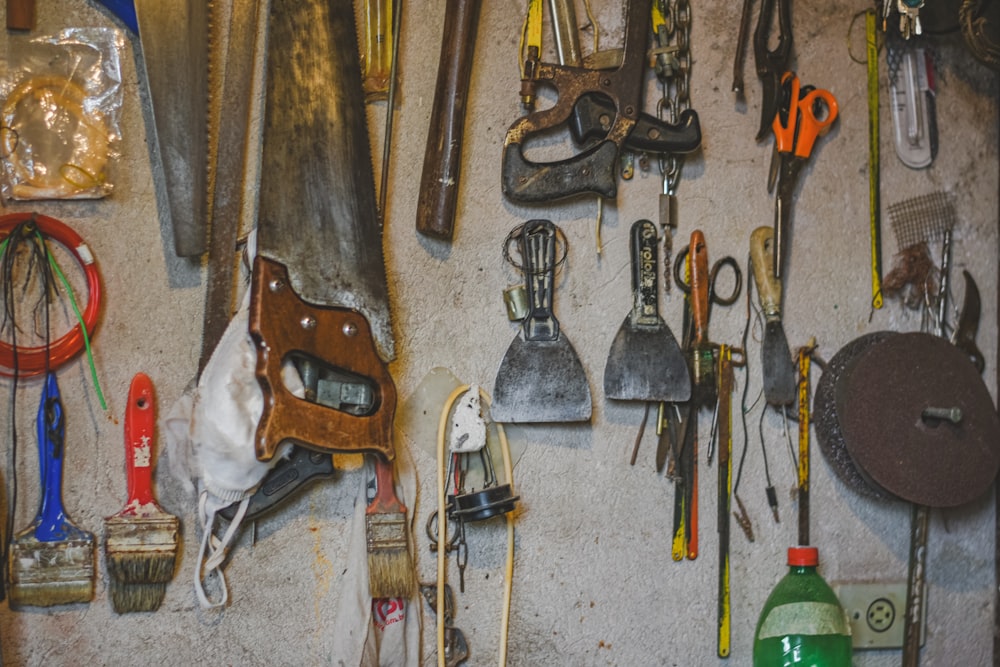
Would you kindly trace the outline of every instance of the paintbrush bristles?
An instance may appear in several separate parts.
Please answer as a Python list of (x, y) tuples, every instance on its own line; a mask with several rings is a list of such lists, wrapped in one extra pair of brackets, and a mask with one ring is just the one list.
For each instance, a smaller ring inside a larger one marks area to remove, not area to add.
[(167, 583), (129, 584), (123, 584), (112, 578), (109, 581), (109, 595), (114, 611), (120, 614), (125, 613), (157, 611), (165, 597)]
[(173, 578), (176, 563), (179, 521), (176, 517), (156, 508), (140, 514), (121, 514), (105, 519), (104, 547), (109, 579), (109, 592), (114, 610), (118, 613), (154, 611), (159, 607), (165, 595), (166, 586)]
[(93, 536), (81, 530), (78, 537), (61, 541), (45, 542), (37, 540), (32, 527), (18, 534), (10, 546), (9, 564), (10, 576), (10, 605), (15, 608), (25, 606), (36, 606), (43, 607), (91, 601), (94, 590), (94, 577), (95, 547)]
[(413, 589), (413, 566), (409, 550), (407, 520), (405, 512), (375, 513), (366, 515), (366, 531), (368, 556), (370, 593), (372, 598), (386, 598), (409, 597)]

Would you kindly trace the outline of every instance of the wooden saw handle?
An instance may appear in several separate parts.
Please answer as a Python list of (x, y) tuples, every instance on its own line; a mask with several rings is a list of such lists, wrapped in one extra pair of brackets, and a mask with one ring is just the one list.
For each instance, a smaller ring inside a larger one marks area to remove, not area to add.
[(446, 4), (442, 46), (440, 56), (435, 94), (427, 140), (417, 211), (416, 229), (422, 234), (435, 238), (450, 241), (453, 236), (458, 194), (465, 112), (472, 67), (477, 24), (481, 0), (448, 0)]
[(8, 30), (22, 30), (27, 31), (34, 29), (35, 17), (35, 0), (6, 0), (6, 26)]

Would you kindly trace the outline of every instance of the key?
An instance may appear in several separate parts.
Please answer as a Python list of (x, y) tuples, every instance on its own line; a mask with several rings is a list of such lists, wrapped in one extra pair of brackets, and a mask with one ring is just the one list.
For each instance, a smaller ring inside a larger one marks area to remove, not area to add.
[(925, 0), (897, 0), (897, 8), (900, 14), (900, 31), (905, 39), (909, 39), (912, 34), (921, 35), (922, 29), (919, 18), (919, 11), (923, 6)]

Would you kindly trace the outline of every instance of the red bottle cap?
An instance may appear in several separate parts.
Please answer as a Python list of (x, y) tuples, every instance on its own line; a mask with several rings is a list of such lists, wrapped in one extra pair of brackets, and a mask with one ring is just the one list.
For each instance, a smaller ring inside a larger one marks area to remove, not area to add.
[(788, 566), (818, 566), (818, 548), (810, 546), (797, 546), (788, 548)]

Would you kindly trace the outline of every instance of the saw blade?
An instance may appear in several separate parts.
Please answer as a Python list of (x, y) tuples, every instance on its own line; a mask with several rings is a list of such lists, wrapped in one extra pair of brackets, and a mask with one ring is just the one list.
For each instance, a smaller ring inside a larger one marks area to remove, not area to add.
[(264, 123), (258, 226), (258, 255), (287, 267), (292, 288), (301, 300), (317, 306), (348, 308), (360, 312), (369, 323), (381, 357), (387, 361), (394, 356), (382, 240), (382, 228), (377, 211), (372, 164), (353, 15), (349, 2), (273, 0), (269, 28), (267, 100)]

